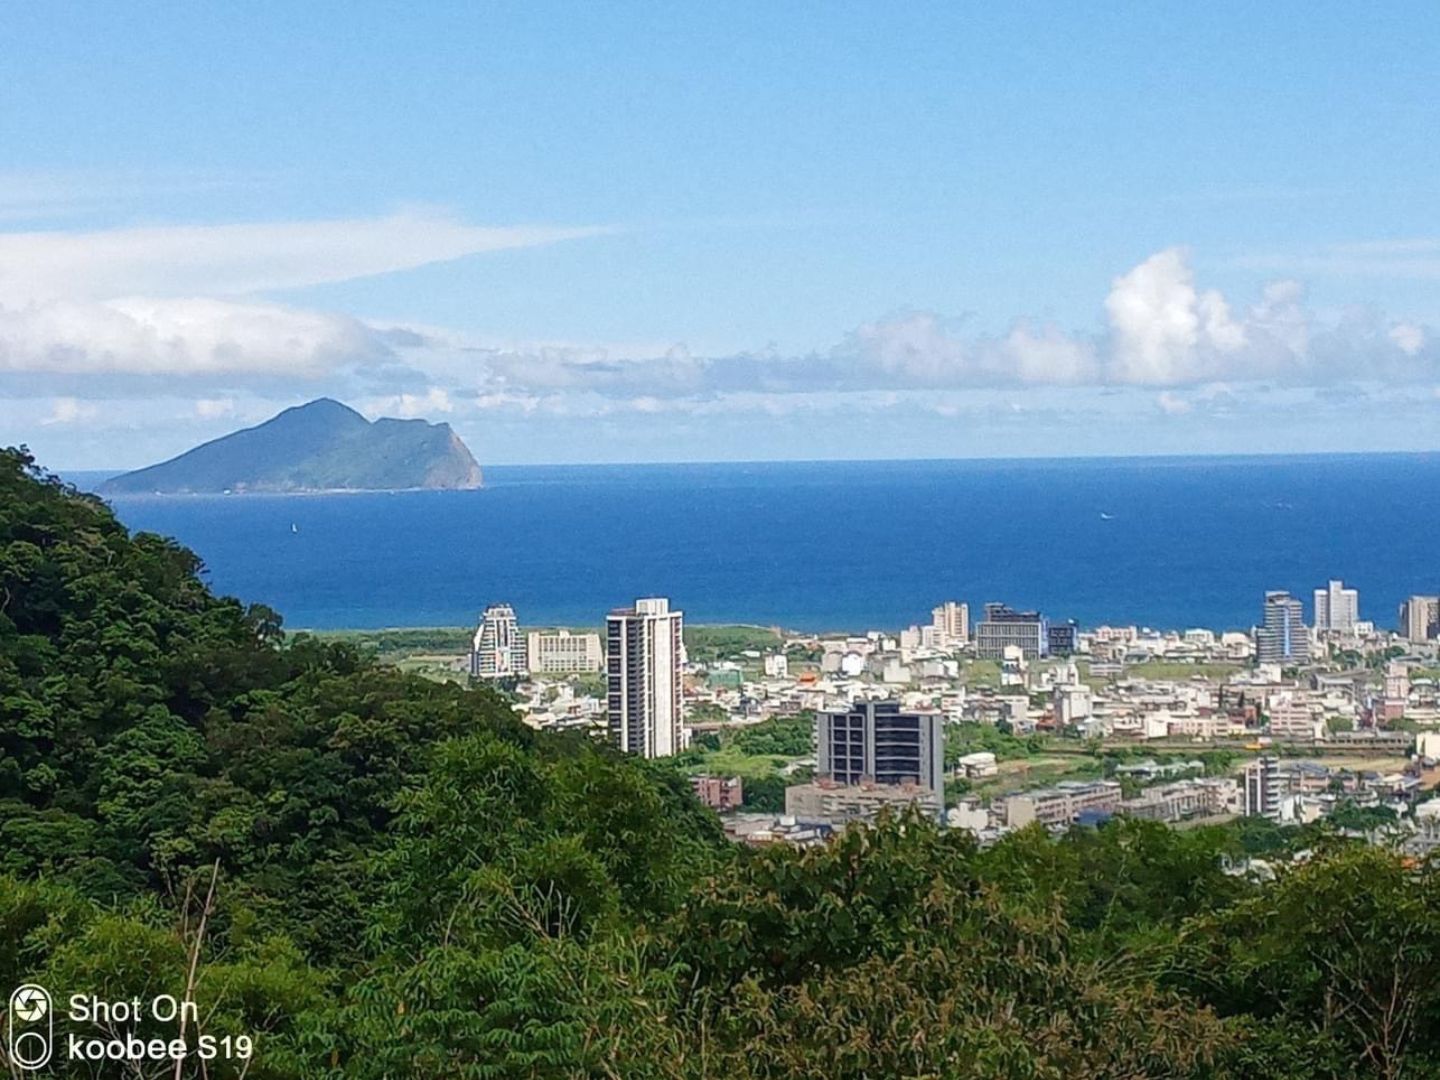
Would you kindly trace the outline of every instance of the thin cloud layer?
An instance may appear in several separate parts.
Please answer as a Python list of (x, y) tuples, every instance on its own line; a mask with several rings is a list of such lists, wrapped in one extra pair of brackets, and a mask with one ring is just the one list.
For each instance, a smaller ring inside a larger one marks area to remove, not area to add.
[(494, 227), (471, 226), (443, 215), (401, 214), (382, 218), (297, 222), (113, 229), (94, 232), (35, 232), (0, 234), (0, 298), (108, 299), (118, 296), (231, 296), (345, 281), (404, 270), (479, 253), (534, 246), (597, 235), (603, 228), (538, 226)]
[(218, 380), (227, 385), (274, 379), (311, 380), (348, 368), (393, 361), (390, 342), (395, 333), (375, 330), (347, 315), (278, 305), (254, 297), (269, 291), (330, 283), (394, 272), (473, 254), (559, 242), (605, 231), (597, 228), (471, 226), (442, 215), (406, 214), (382, 218), (304, 222), (0, 234), (0, 371), (72, 379), (78, 376), (165, 377)]

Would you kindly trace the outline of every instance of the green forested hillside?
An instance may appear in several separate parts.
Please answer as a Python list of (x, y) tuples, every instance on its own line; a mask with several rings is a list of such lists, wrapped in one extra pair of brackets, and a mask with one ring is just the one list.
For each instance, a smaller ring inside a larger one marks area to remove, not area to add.
[[(946, 1078), (951, 1077), (1440, 1077), (1440, 876), (1381, 851), (1340, 844), (1264, 886), (1222, 872), (1221, 855), (1238, 850), (1235, 833), (1119, 822), (1056, 840), (1028, 830), (988, 849), (917, 819), (854, 830), (818, 851), (733, 849), (675, 776), (575, 738), (531, 733), (489, 692), (439, 685), (377, 666), (349, 647), (283, 634), (276, 614), (210, 595), (193, 554), (155, 536), (129, 536), (102, 504), (38, 473), (23, 452), (0, 456), (0, 977), (116, 999), (165, 992), (196, 999), (205, 1033), (256, 1036), (248, 1077)], [(174, 1076), (173, 1070), (59, 1062), (54, 1076)], [(190, 1060), (181, 1076), (241, 1076), (242, 1064)]]

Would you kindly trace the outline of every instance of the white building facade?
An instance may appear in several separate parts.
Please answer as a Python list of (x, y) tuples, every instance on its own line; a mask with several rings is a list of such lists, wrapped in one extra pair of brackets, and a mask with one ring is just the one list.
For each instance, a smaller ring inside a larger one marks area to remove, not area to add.
[(494, 679), (523, 676), (526, 672), (526, 649), (521, 638), (515, 613), (510, 604), (494, 604), (486, 608), (473, 637), (470, 661), (470, 674), (479, 679)]
[(609, 730), (612, 743), (621, 751), (649, 758), (672, 756), (683, 749), (683, 612), (671, 610), (667, 598), (637, 599), (633, 608), (613, 610), (607, 618), (606, 664)]

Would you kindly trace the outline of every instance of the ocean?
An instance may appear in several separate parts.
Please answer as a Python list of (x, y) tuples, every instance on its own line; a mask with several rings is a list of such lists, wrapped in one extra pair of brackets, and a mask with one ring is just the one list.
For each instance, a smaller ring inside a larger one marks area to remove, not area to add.
[[(1359, 589), (1362, 617), (1393, 627), (1398, 604), (1410, 593), (1440, 591), (1440, 453), (1334, 456), (488, 467), (483, 491), (277, 496), (123, 497), (112, 503), (126, 525), (175, 537), (202, 556), (214, 589), (279, 609), (291, 629), (470, 625), (488, 602), (511, 602), (524, 625), (600, 626), (606, 611), (645, 595), (666, 595), (694, 622), (774, 625), (803, 630), (897, 628), (928, 620), (931, 606), (948, 599), (969, 601), (974, 619), (984, 601), (997, 600), (1085, 625), (1133, 623), (1161, 628), (1246, 628), (1257, 622), (1265, 589), (1289, 589), (1310, 607), (1310, 591), (1335, 577)], [(82, 488), (94, 474), (73, 474)]]

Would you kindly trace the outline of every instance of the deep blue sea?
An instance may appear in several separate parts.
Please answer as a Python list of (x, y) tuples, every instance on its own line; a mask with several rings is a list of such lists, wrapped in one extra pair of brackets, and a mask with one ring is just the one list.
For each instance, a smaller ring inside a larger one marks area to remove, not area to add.
[[(291, 628), (384, 627), (469, 624), (488, 602), (510, 601), (525, 624), (599, 625), (606, 611), (643, 595), (667, 595), (695, 622), (745, 622), (811, 630), (897, 628), (925, 619), (936, 602), (999, 600), (1091, 626), (1102, 622), (1224, 629), (1254, 624), (1264, 589), (1287, 588), (1310, 604), (1310, 590), (1335, 576), (1360, 589), (1361, 615), (1391, 627), (1400, 601), (1412, 592), (1440, 592), (1440, 453), (1345, 456), (490, 467), (482, 491), (296, 496), (129, 497), (113, 502), (126, 525), (172, 536), (201, 554), (216, 590), (276, 607)], [(95, 475), (73, 474), (81, 487)]]

